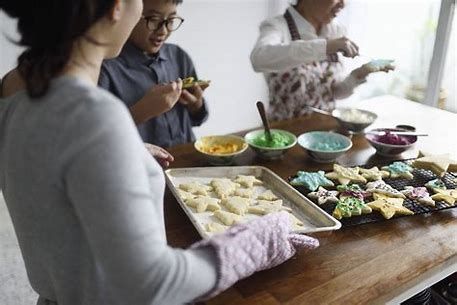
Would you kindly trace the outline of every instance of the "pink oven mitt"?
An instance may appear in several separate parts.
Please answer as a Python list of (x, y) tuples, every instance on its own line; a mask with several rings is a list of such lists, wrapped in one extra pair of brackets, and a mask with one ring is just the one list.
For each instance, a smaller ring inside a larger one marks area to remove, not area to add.
[(320, 245), (317, 239), (304, 235), (290, 233), (291, 229), (289, 213), (285, 212), (281, 212), (267, 215), (249, 222), (237, 225), (230, 228), (222, 234), (216, 235), (209, 239), (201, 241), (191, 246), (191, 248), (197, 248), (211, 245), (214, 249), (218, 260), (218, 279), (216, 284), (212, 291), (211, 291), (201, 299), (206, 299), (214, 296), (225, 290), (241, 279), (247, 277), (257, 271), (268, 269), (276, 266), (291, 258), (299, 249), (314, 249)]

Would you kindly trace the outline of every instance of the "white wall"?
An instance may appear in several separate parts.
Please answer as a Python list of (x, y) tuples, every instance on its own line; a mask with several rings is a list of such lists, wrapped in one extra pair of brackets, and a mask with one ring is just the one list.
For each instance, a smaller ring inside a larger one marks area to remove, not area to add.
[(201, 127), (195, 129), (197, 136), (228, 133), (259, 126), (261, 122), (255, 106), (257, 100), (268, 102), (267, 88), (263, 75), (254, 73), (251, 67), (249, 56), (258, 34), (258, 26), (269, 12), (269, 3), (265, 0), (185, 0), (178, 12), (185, 20), (183, 26), (171, 36), (171, 41), (178, 43), (189, 52), (194, 61), (200, 78), (205, 79), (210, 79), (212, 83), (205, 95), (209, 103), (210, 113), (209, 120)]

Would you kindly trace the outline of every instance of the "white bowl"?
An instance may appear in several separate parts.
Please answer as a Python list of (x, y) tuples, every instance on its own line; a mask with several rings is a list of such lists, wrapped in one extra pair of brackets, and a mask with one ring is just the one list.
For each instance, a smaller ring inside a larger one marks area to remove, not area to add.
[(353, 108), (337, 108), (332, 111), (332, 115), (336, 118), (338, 122), (343, 128), (352, 132), (357, 133), (362, 132), (366, 128), (372, 124), (377, 119), (377, 115), (375, 113), (365, 110)]
[(322, 131), (311, 131), (313, 132), (304, 133), (298, 137), (298, 143), (308, 154), (314, 161), (321, 163), (330, 163), (335, 161), (339, 157), (346, 153), (352, 146), (352, 142), (351, 139), (338, 133)]

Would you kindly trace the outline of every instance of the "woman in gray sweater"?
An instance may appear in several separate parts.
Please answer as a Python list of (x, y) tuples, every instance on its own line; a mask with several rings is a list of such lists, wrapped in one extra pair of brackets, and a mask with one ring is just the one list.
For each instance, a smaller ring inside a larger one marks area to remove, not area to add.
[[(102, 59), (117, 56), (129, 33), (141, 16), (142, 0), (43, 0), (34, 6), (26, 0), (1, 0), (0, 7), (10, 16), (18, 18), (18, 27), (25, 50), (18, 60), (18, 72), (26, 88), (0, 101), (0, 183), (14, 226), (32, 287), (40, 296), (37, 304), (82, 305), (127, 304), (131, 305), (162, 304), (167, 305), (180, 304), (210, 297), (229, 287), (236, 281), (257, 271), (278, 265), (293, 256), (297, 248), (314, 248), (319, 244), (314, 238), (289, 233), (289, 217), (283, 213), (274, 214), (230, 228), (227, 232), (195, 244), (188, 250), (174, 249), (167, 245), (163, 215), (164, 178), (161, 168), (144, 147), (127, 109), (120, 100), (96, 86)], [(181, 90), (182, 81), (172, 84)]]

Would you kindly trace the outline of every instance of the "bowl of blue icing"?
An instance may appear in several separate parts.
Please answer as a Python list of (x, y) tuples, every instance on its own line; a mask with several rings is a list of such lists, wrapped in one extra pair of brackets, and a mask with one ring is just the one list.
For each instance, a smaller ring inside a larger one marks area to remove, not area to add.
[(298, 137), (298, 143), (307, 153), (310, 158), (317, 162), (322, 163), (330, 163), (335, 161), (339, 157), (346, 153), (352, 146), (352, 142), (351, 139), (343, 135), (337, 133), (324, 131), (313, 131), (302, 134)]

